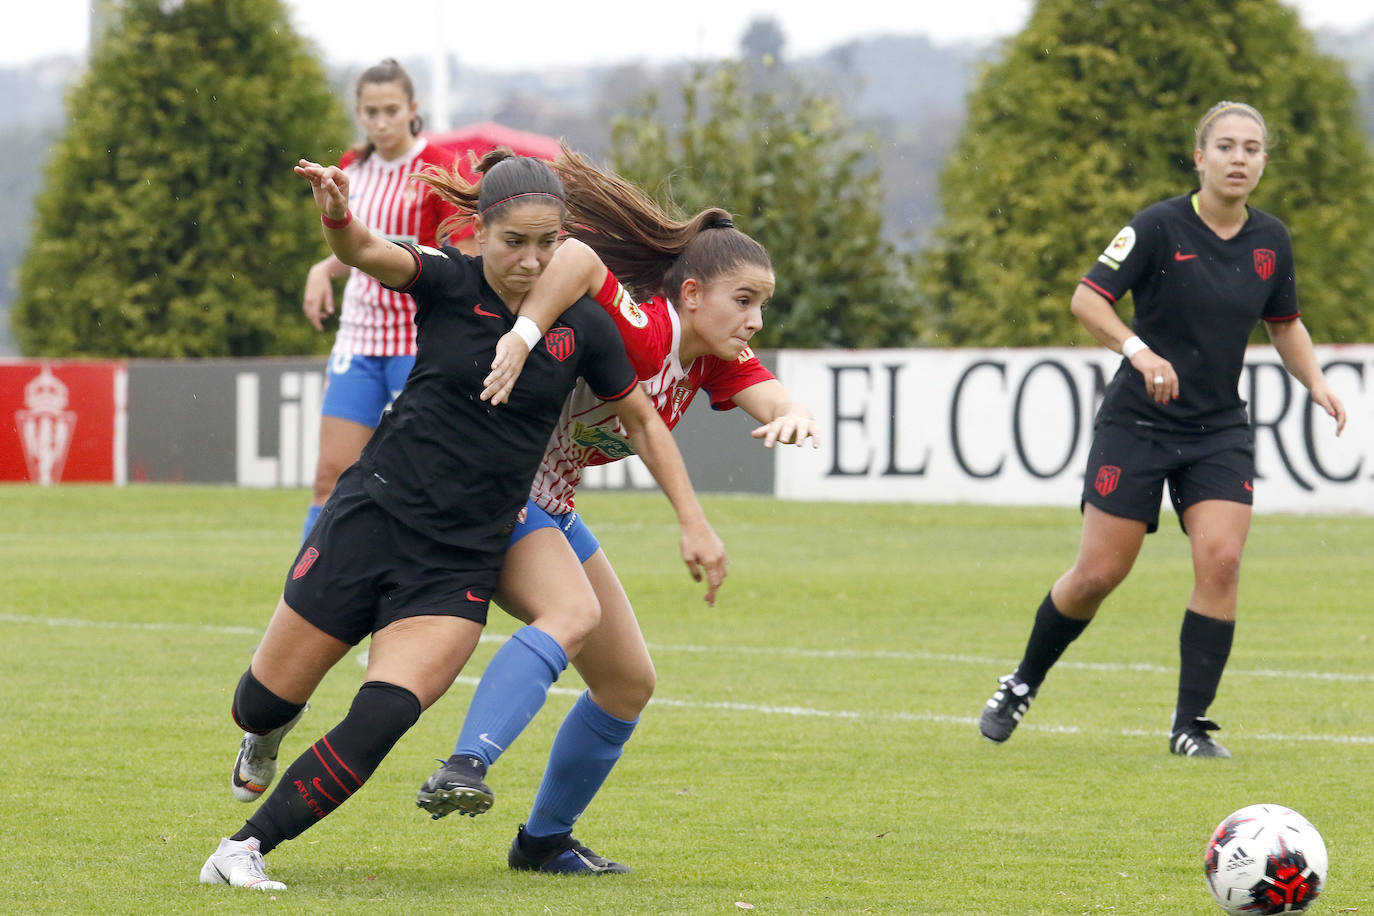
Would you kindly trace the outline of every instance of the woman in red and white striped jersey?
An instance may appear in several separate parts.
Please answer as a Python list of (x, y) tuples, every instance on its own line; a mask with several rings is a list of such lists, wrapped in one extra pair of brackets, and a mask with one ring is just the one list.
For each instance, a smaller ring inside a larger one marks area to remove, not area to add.
[[(335, 311), (332, 280), (347, 275), (338, 329), (329, 360), (312, 497), (302, 535), (307, 536), (341, 472), (355, 461), (383, 413), (401, 389), (415, 361), (415, 302), (410, 296), (384, 288), (376, 279), (357, 269), (351, 270), (331, 254), (310, 268), (304, 293), (303, 312), (318, 331)], [(350, 210), (377, 234), (394, 241), (436, 246), (438, 225), (455, 210), (427, 185), (410, 179), (412, 175), (433, 164), (446, 169), (453, 165), (453, 154), (434, 146), (418, 134), (422, 124), (410, 76), (394, 59), (387, 59), (363, 71), (356, 84), (356, 117), (367, 138), (362, 145), (345, 153), (339, 164), (350, 177)], [(478, 253), (469, 226), (458, 227), (448, 242), (468, 254)]]
[[(674, 427), (699, 390), (717, 411), (738, 406), (762, 424), (752, 432), (764, 445), (817, 443), (818, 428), (809, 410), (797, 401), (748, 348), (776, 284), (768, 252), (734, 225), (729, 212), (710, 207), (688, 220), (673, 220), (637, 188), (566, 150), (554, 163), (567, 191), (569, 235), (523, 303), (513, 331), (503, 337), (483, 397), (501, 403), (524, 356), (536, 345), (553, 350), (562, 338), (555, 318), (562, 303), (583, 295), (593, 297), (613, 319), (643, 387), (668, 428)], [(599, 855), (572, 837), (572, 829), (618, 760), (655, 688), (655, 669), (630, 601), (597, 538), (573, 506), (584, 468), (628, 457), (640, 447), (599, 396), (579, 385), (569, 397), (513, 534), (495, 599), (505, 611), (553, 636), (588, 686), (558, 731), (531, 813), (511, 844), (507, 863), (514, 869), (556, 873), (609, 874), (628, 872), (628, 867)], [(487, 665), (451, 757), (421, 788), (416, 802), (437, 818), (454, 811), (474, 816), (488, 809), (494, 797), (484, 776), (517, 731), (507, 720), (522, 728), (538, 707), (514, 710), (508, 698), (540, 676), (540, 660), (508, 642)], [(707, 601), (713, 603), (718, 583), (708, 577)], [(700, 572), (684, 549), (689, 571), (700, 581)]]

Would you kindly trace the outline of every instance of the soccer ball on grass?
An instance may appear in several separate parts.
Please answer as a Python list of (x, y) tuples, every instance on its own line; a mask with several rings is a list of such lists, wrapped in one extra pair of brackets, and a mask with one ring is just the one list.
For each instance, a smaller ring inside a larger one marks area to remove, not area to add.
[(1328, 864), (1327, 850), (1320, 835), (1307, 819), (1289, 808), (1272, 804), (1258, 804), (1243, 808), (1231, 814), (1220, 823), (1205, 846), (1204, 873), (1207, 885), (1217, 903), (1231, 916), (1249, 916), (1304, 912), (1316, 898), (1324, 885)]

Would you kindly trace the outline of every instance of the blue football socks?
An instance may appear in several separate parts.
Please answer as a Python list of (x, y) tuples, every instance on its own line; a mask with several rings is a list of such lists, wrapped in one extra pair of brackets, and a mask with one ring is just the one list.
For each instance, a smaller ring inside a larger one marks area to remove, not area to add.
[(567, 666), (567, 655), (555, 639), (533, 626), (525, 626), (516, 632), (495, 654), (487, 666), (478, 685), (453, 754), (477, 757), (489, 766), (509, 747), (543, 705), (549, 688)]
[(621, 720), (607, 713), (593, 702), (589, 693), (584, 692), (569, 712), (557, 733), (546, 769), (525, 829), (530, 836), (543, 837), (570, 832), (575, 822), (590, 804), (619, 758), (639, 719)]

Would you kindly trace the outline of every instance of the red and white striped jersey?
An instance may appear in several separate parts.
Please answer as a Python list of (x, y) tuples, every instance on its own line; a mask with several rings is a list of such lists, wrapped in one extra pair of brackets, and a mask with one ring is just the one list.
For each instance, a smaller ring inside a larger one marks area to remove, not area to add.
[[(455, 210), (423, 183), (410, 180), (411, 175), (430, 165), (451, 168), (454, 155), (419, 138), (404, 156), (388, 161), (375, 152), (360, 163), (351, 150), (339, 162), (349, 178), (349, 206), (353, 214), (375, 233), (390, 239), (436, 247), (437, 226)], [(414, 355), (415, 351), (414, 301), (407, 295), (385, 289), (377, 280), (356, 269), (351, 271), (344, 290), (334, 352), (370, 356)]]
[[(641, 383), (669, 430), (675, 427), (699, 389), (705, 389), (715, 410), (735, 408), (733, 397), (743, 389), (775, 377), (747, 347), (737, 360), (726, 361), (707, 354), (683, 368), (679, 359), (681, 323), (673, 304), (663, 297), (655, 297), (645, 304), (636, 303), (608, 270), (606, 282), (595, 298), (614, 319)], [(581, 380), (567, 400), (533, 484), (531, 498), (544, 510), (555, 515), (573, 511), (575, 492), (585, 467), (609, 463), (635, 453), (613, 405), (596, 397)]]

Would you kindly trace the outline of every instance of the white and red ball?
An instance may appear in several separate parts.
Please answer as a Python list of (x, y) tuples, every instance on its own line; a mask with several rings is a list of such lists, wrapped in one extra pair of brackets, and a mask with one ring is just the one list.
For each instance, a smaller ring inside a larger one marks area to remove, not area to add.
[(1281, 805), (1259, 804), (1240, 809), (1223, 820), (1212, 834), (1204, 852), (1204, 873), (1208, 888), (1221, 908), (1234, 916), (1262, 916), (1306, 911), (1321, 891), (1326, 878), (1328, 858), (1323, 839), (1310, 822), (1297, 812)]

